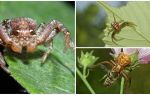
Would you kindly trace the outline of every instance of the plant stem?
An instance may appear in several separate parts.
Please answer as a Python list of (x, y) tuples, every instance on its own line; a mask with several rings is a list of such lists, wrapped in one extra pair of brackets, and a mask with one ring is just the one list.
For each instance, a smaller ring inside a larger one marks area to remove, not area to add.
[(83, 70), (83, 77), (86, 78), (86, 67), (84, 65)]
[(123, 94), (124, 88), (124, 84), (125, 80), (123, 76), (121, 79), (120, 90), (120, 94)]
[(98, 3), (104, 7), (109, 11), (114, 14), (120, 19), (122, 20), (120, 16), (115, 13), (110, 7), (109, 9), (109, 6), (102, 1), (97, 1)]
[(89, 90), (92, 94), (97, 94), (95, 92), (90, 85), (86, 79), (85, 76), (83, 76), (79, 69), (76, 67), (76, 69), (77, 73), (84, 83)]

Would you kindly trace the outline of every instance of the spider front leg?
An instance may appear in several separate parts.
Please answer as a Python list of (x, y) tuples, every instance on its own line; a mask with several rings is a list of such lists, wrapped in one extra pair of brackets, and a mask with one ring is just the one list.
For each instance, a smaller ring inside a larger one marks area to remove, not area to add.
[[(5, 44), (5, 46), (9, 46), (12, 42), (10, 38), (7, 34), (7, 32), (5, 28), (1, 25), (0, 26), (0, 44), (4, 46)], [(2, 69), (8, 73), (10, 73), (10, 72), (6, 66), (6, 64), (3, 57), (2, 53), (0, 51), (0, 66)]]
[(112, 67), (114, 67), (116, 65), (114, 61), (112, 60), (108, 61), (104, 61), (92, 66), (92, 67), (89, 68), (94, 68), (102, 65), (103, 64), (108, 64)]
[(74, 52), (74, 44), (71, 40), (70, 35), (70, 33), (66, 27), (65, 29), (65, 26), (60, 22), (56, 20), (54, 20), (52, 21), (56, 28), (54, 28), (58, 31), (56, 32), (63, 32), (64, 34), (64, 38), (65, 46), (63, 51), (65, 52), (68, 48), (72, 48)]
[(113, 31), (112, 36), (111, 34), (112, 42), (114, 42), (114, 40), (117, 40), (115, 36), (117, 34), (116, 31)]
[[(1, 42), (5, 44), (6, 45), (10, 45), (12, 42), (10, 38), (7, 34), (7, 32), (5, 28), (1, 25), (0, 26), (0, 36)], [(2, 43), (2, 45), (3, 45), (3, 44)]]
[(37, 40), (37, 44), (41, 44), (46, 42), (50, 42), (51, 44), (49, 44), (49, 50), (44, 54), (43, 58), (43, 62), (45, 61), (48, 55), (52, 49), (52, 40), (59, 32), (63, 32), (64, 34), (64, 38), (65, 44), (64, 53), (68, 48), (72, 48), (74, 51), (74, 44), (71, 40), (70, 38), (70, 34), (68, 30), (66, 29), (62, 23), (56, 20), (53, 20), (53, 21), (47, 24), (41, 25), (41, 28), (40, 26), (37, 33), (38, 37)]
[[(56, 20), (53, 20), (53, 21), (47, 24), (43, 25), (42, 24), (42, 29), (40, 29), (40, 33), (39, 31), (37, 35), (39, 35), (38, 40), (37, 38), (37, 43), (40, 44), (44, 43), (45, 42), (54, 38), (59, 32), (63, 32), (64, 33), (64, 37), (65, 45), (64, 51), (65, 53), (66, 49), (71, 48), (74, 50), (74, 43), (71, 41), (70, 34), (67, 28), (65, 28), (65, 26), (60, 22)], [(56, 31), (55, 32), (51, 32), (54, 31), (54, 30), (56, 29)]]

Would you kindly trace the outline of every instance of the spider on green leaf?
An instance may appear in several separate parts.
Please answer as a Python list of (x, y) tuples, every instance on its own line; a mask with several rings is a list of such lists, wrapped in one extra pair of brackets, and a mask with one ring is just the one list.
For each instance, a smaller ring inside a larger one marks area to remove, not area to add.
[[(136, 24), (135, 24), (132, 22), (125, 21), (121, 20), (122, 21), (116, 21), (116, 19), (114, 15), (113, 13), (113, 16), (114, 20), (111, 24), (111, 27), (108, 33), (108, 35), (112, 32), (111, 36), (112, 42), (116, 43), (114, 42), (117, 41), (116, 37), (115, 36), (115, 35), (120, 33), (120, 32), (124, 27), (128, 27), (127, 26), (132, 28), (135, 29)], [(115, 40), (116, 41), (114, 41), (114, 40)]]

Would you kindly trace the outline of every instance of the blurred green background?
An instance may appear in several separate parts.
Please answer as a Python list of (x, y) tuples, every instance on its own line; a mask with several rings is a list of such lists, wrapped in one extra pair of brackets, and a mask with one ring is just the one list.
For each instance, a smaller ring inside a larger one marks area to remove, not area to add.
[[(99, 7), (94, 3), (94, 4), (92, 3), (90, 4), (85, 8), (82, 11), (77, 8), (76, 15), (76, 22), (77, 20), (76, 24), (77, 22), (76, 29), (77, 32), (76, 37), (77, 41), (76, 42), (77, 46), (104, 46), (104, 44), (102, 40), (100, 38), (99, 40), (99, 36), (101, 38), (105, 35), (102, 32), (102, 31), (105, 27), (105, 20), (100, 21), (98, 20), (97, 19), (98, 14), (101, 13), (98, 11), (101, 11)], [(81, 2), (83, 1), (79, 1), (78, 3), (77, 1), (77, 4)], [(81, 5), (79, 4), (81, 7), (82, 5), (81, 3)]]
[[(137, 68), (128, 75), (131, 77), (131, 86), (126, 88), (124, 91), (124, 93), (135, 94), (146, 94), (150, 93), (150, 74), (149, 76), (150, 70), (150, 64), (141, 64), (139, 68)], [(99, 67), (98, 67), (94, 69), (91, 69), (90, 73), (87, 79), (90, 84), (94, 90), (98, 95), (98, 93), (107, 94), (119, 94), (120, 88), (120, 79), (113, 85), (110, 87), (105, 87), (103, 86), (103, 82), (99, 80), (106, 74), (106, 71), (105, 71)], [(94, 51), (93, 55), (100, 58), (95, 62), (97, 63), (103, 61), (108, 61), (112, 59), (113, 59), (109, 54), (111, 51), (111, 49), (106, 49), (100, 48), (102, 49), (77, 49), (77, 57), (80, 57), (81, 55), (81, 51), (86, 52), (90, 52), (91, 50), (95, 50)], [(84, 93), (88, 94), (90, 93), (86, 86), (85, 86), (83, 82), (77, 74), (76, 79), (76, 89), (78, 94)], [(78, 65), (79, 63), (77, 62), (77, 67), (80, 68), (80, 72), (82, 70)]]

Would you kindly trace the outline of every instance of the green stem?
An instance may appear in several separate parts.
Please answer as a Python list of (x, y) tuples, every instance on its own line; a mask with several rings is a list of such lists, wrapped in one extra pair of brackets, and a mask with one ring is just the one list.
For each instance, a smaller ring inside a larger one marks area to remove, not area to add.
[(86, 79), (82, 74), (78, 68), (76, 66), (76, 69), (77, 73), (84, 83), (89, 90), (92, 94), (97, 94), (95, 92), (90, 85)]
[[(123, 19), (113, 11), (108, 5), (101, 1), (97, 1), (99, 4), (112, 13), (116, 15), (114, 16), (116, 16), (121, 20)], [(143, 35), (142, 32), (135, 30), (135, 32), (149, 43), (150, 43), (150, 40)]]
[(124, 84), (125, 80), (123, 76), (121, 79), (120, 92), (120, 94), (123, 94), (124, 88)]
[(115, 13), (109, 6), (102, 1), (97, 1), (98, 3), (104, 7), (109, 11), (114, 14), (116, 15), (114, 16), (116, 16), (120, 19), (122, 20), (120, 16)]
[(84, 65), (83, 70), (83, 77), (86, 78), (86, 67)]

